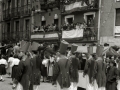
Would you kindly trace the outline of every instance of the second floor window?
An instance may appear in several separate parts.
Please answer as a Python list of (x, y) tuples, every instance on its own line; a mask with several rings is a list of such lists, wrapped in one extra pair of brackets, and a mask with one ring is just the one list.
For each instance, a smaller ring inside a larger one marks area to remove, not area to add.
[(116, 9), (116, 17), (115, 26), (115, 30), (114, 33), (115, 31), (115, 36), (120, 36), (120, 8)]
[(24, 5), (26, 5), (30, 4), (30, 0), (25, 0), (24, 3)]
[(21, 5), (21, 0), (15, 0), (15, 7), (20, 7)]

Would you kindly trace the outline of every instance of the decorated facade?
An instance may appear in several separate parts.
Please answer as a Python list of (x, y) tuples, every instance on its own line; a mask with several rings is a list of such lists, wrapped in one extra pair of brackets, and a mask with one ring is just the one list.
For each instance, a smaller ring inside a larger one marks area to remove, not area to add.
[(90, 1), (84, 0), (63, 0), (61, 1), (62, 5), (62, 28), (63, 32), (62, 35), (62, 39), (65, 39), (69, 41), (70, 42), (95, 42), (97, 41), (98, 33), (98, 21), (99, 5), (99, 0), (88, 0)]
[(60, 32), (61, 18), (60, 4), (60, 0), (41, 0), (37, 1), (33, 0), (34, 1), (33, 3), (33, 7), (34, 23), (33, 21), (34, 25), (33, 30), (31, 36), (31, 40), (37, 40), (39, 42), (51, 42), (51, 41), (55, 42), (59, 42), (59, 38), (60, 40), (59, 35)]
[(8, 44), (11, 40), (11, 42), (18, 42), (20, 40), (26, 39), (27, 41), (30, 37), (31, 27), (31, 8), (32, 10), (31, 5), (31, 0), (3, 0), (2, 3), (3, 18), (2, 31), (2, 40), (7, 42)]

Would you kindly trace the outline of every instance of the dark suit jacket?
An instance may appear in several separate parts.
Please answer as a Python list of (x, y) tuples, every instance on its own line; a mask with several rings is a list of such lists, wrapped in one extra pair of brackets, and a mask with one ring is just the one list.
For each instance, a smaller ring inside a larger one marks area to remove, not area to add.
[(31, 79), (32, 79), (31, 83), (34, 85), (39, 85), (40, 84), (41, 70), (41, 63), (42, 65), (41, 57), (40, 56), (36, 56), (31, 59), (31, 62), (32, 66), (31, 64), (32, 70), (32, 75)]
[(70, 67), (70, 60), (67, 59), (66, 56), (62, 55), (61, 56), (59, 59), (55, 64), (54, 72), (53, 79), (55, 82), (57, 80), (59, 84), (61, 87), (62, 88), (69, 88), (70, 86), (70, 77), (69, 73)]
[(20, 61), (19, 66), (19, 72), (17, 80), (20, 82), (23, 87), (23, 90), (29, 90), (30, 85), (29, 85), (31, 80), (31, 76), (32, 72), (30, 58), (28, 57), (24, 60), (26, 61)]
[(106, 70), (107, 66), (106, 65), (103, 61), (102, 58), (98, 58), (95, 63), (95, 68), (94, 69), (95, 73), (94, 76), (97, 82), (99, 88), (100, 87), (105, 87), (106, 85)]
[(107, 73), (107, 82), (112, 82), (110, 83), (115, 82), (116, 82), (118, 76), (119, 76), (117, 68), (113, 66), (114, 67), (109, 67)]
[(88, 75), (89, 77), (89, 83), (92, 83), (92, 79), (94, 75), (94, 66), (95, 62), (93, 58), (89, 58), (91, 59), (86, 60), (86, 62), (84, 70), (84, 75)]

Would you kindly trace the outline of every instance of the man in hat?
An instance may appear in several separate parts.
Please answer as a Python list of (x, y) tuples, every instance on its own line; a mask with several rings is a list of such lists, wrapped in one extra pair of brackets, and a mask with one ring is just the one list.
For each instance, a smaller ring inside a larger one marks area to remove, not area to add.
[(107, 81), (106, 90), (117, 90), (117, 80), (119, 75), (118, 74), (117, 68), (113, 65), (116, 63), (112, 60), (110, 60), (110, 66), (107, 72)]
[(106, 73), (107, 65), (108, 64), (104, 63), (104, 58), (102, 54), (104, 49), (104, 47), (100, 45), (98, 45), (96, 50), (96, 54), (98, 58), (97, 59), (95, 63), (94, 70), (94, 85), (96, 90), (105, 90), (106, 82)]
[(87, 58), (84, 70), (83, 74), (83, 78), (85, 75), (86, 79), (86, 83), (87, 85), (86, 90), (93, 90), (94, 88), (93, 84), (93, 80), (94, 70), (93, 72), (94, 66), (94, 60), (91, 54), (88, 53), (87, 56)]
[(41, 71), (41, 67), (42, 63), (41, 56), (39, 55), (37, 50), (33, 50), (32, 53), (33, 51), (33, 58), (29, 61), (31, 61), (32, 72), (31, 77), (31, 84), (33, 85), (33, 89), (31, 90), (38, 90), (39, 88), (38, 87), (40, 84)]
[(70, 77), (69, 73), (70, 63), (70, 59), (69, 61), (65, 55), (68, 45), (68, 43), (64, 41), (62, 41), (60, 46), (59, 53), (60, 53), (59, 57), (56, 62), (55, 65), (53, 77), (53, 80), (54, 82), (57, 81), (57, 90), (68, 90), (68, 89), (70, 86)]

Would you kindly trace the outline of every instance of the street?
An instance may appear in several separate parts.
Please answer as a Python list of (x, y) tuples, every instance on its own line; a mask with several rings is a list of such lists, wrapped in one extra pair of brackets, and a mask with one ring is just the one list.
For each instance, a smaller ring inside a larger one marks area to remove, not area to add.
[[(0, 90), (12, 90), (12, 85), (10, 85), (11, 81), (11, 78), (7, 77), (9, 76), (7, 75), (5, 76), (4, 77), (5, 81), (4, 82), (0, 82)], [(56, 87), (54, 85), (53, 87), (51, 83), (47, 83), (45, 82), (44, 84), (42, 81), (39, 87), (39, 90), (56, 90)]]

